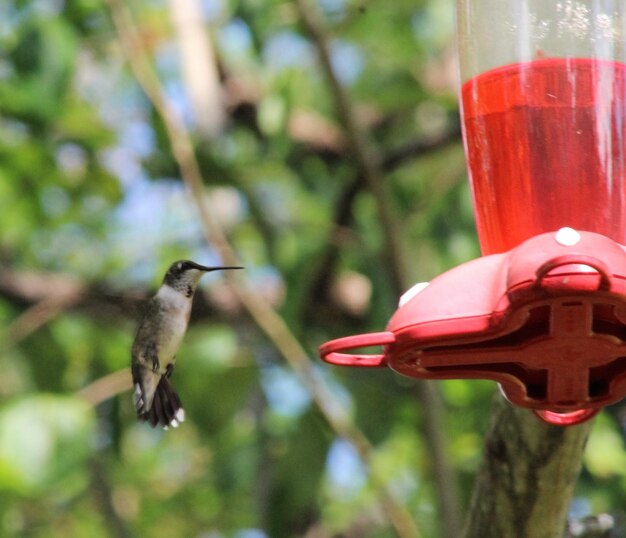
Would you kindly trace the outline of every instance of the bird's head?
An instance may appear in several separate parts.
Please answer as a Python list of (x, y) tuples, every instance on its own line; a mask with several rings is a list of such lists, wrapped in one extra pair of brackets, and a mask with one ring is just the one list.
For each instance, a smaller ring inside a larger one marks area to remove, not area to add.
[(216, 266), (214, 267), (201, 265), (189, 260), (180, 260), (173, 263), (169, 268), (164, 278), (163, 284), (167, 285), (177, 291), (184, 294), (188, 297), (192, 296), (200, 279), (204, 273), (218, 270), (241, 269), (244, 267), (236, 266)]

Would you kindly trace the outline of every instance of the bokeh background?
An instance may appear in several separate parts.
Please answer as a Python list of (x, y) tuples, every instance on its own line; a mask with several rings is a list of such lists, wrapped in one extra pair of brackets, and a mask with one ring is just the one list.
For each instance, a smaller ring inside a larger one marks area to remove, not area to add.
[[(494, 383), (449, 381), (428, 387), (385, 370), (334, 369), (319, 362), (316, 346), (331, 338), (384, 328), (402, 289), (479, 255), (458, 120), (453, 1), (449, 0), (171, 0), (122, 2), (115, 0), (4, 0), (0, 6), (0, 537), (47, 537), (362, 537), (412, 536), (445, 537), (460, 526), (480, 460)], [(217, 265), (230, 255), (246, 266), (245, 274), (229, 281), (214, 273), (203, 279), (174, 378), (189, 417), (178, 430), (164, 432), (136, 422), (129, 387), (130, 346), (145, 300), (155, 292), (169, 263), (182, 257)], [(626, 462), (621, 405), (598, 417), (587, 450), (571, 518), (607, 512), (620, 524), (626, 502)]]

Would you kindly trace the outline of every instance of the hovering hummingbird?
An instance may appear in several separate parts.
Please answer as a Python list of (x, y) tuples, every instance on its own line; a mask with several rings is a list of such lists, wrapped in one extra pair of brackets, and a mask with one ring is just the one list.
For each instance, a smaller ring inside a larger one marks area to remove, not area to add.
[(186, 331), (190, 316), (192, 301), (198, 283), (204, 272), (232, 269), (243, 269), (238, 266), (207, 267), (188, 260), (180, 260), (170, 266), (157, 293), (148, 303), (146, 313), (138, 329), (132, 348), (132, 357), (131, 368), (134, 387), (134, 402), (139, 420), (149, 422), (153, 427), (158, 424), (167, 429), (169, 426), (176, 427), (184, 420), (184, 412), (180, 399), (168, 380), (173, 372), (177, 352)]

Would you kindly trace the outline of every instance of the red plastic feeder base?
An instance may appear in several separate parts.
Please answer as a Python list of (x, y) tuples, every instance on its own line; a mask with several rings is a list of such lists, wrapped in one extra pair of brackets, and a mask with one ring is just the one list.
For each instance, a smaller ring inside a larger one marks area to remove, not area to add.
[[(406, 376), (428, 379), (489, 379), (499, 383), (505, 396), (514, 404), (534, 410), (535, 414), (547, 423), (563, 426), (577, 424), (593, 417), (602, 407), (626, 397), (626, 248), (601, 235), (564, 228), (557, 232), (536, 236), (508, 252), (479, 258), (448, 271), (428, 284), (419, 284), (405, 294), (384, 332), (351, 336), (330, 341), (320, 347), (321, 358), (332, 364), (363, 367), (387, 366)], [(383, 345), (383, 352), (378, 354), (354, 353), (358, 348)]]

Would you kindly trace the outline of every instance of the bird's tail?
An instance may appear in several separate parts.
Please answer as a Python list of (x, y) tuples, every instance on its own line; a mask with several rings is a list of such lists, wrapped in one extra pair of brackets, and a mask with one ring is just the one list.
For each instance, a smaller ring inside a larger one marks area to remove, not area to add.
[[(177, 427), (185, 418), (185, 414), (179, 397), (168, 380), (166, 376), (161, 376), (157, 386), (149, 409), (145, 410), (143, 398), (136, 398), (136, 406), (138, 419), (147, 422), (153, 427), (160, 425), (166, 429), (170, 427)], [(141, 391), (140, 385), (135, 386)]]

